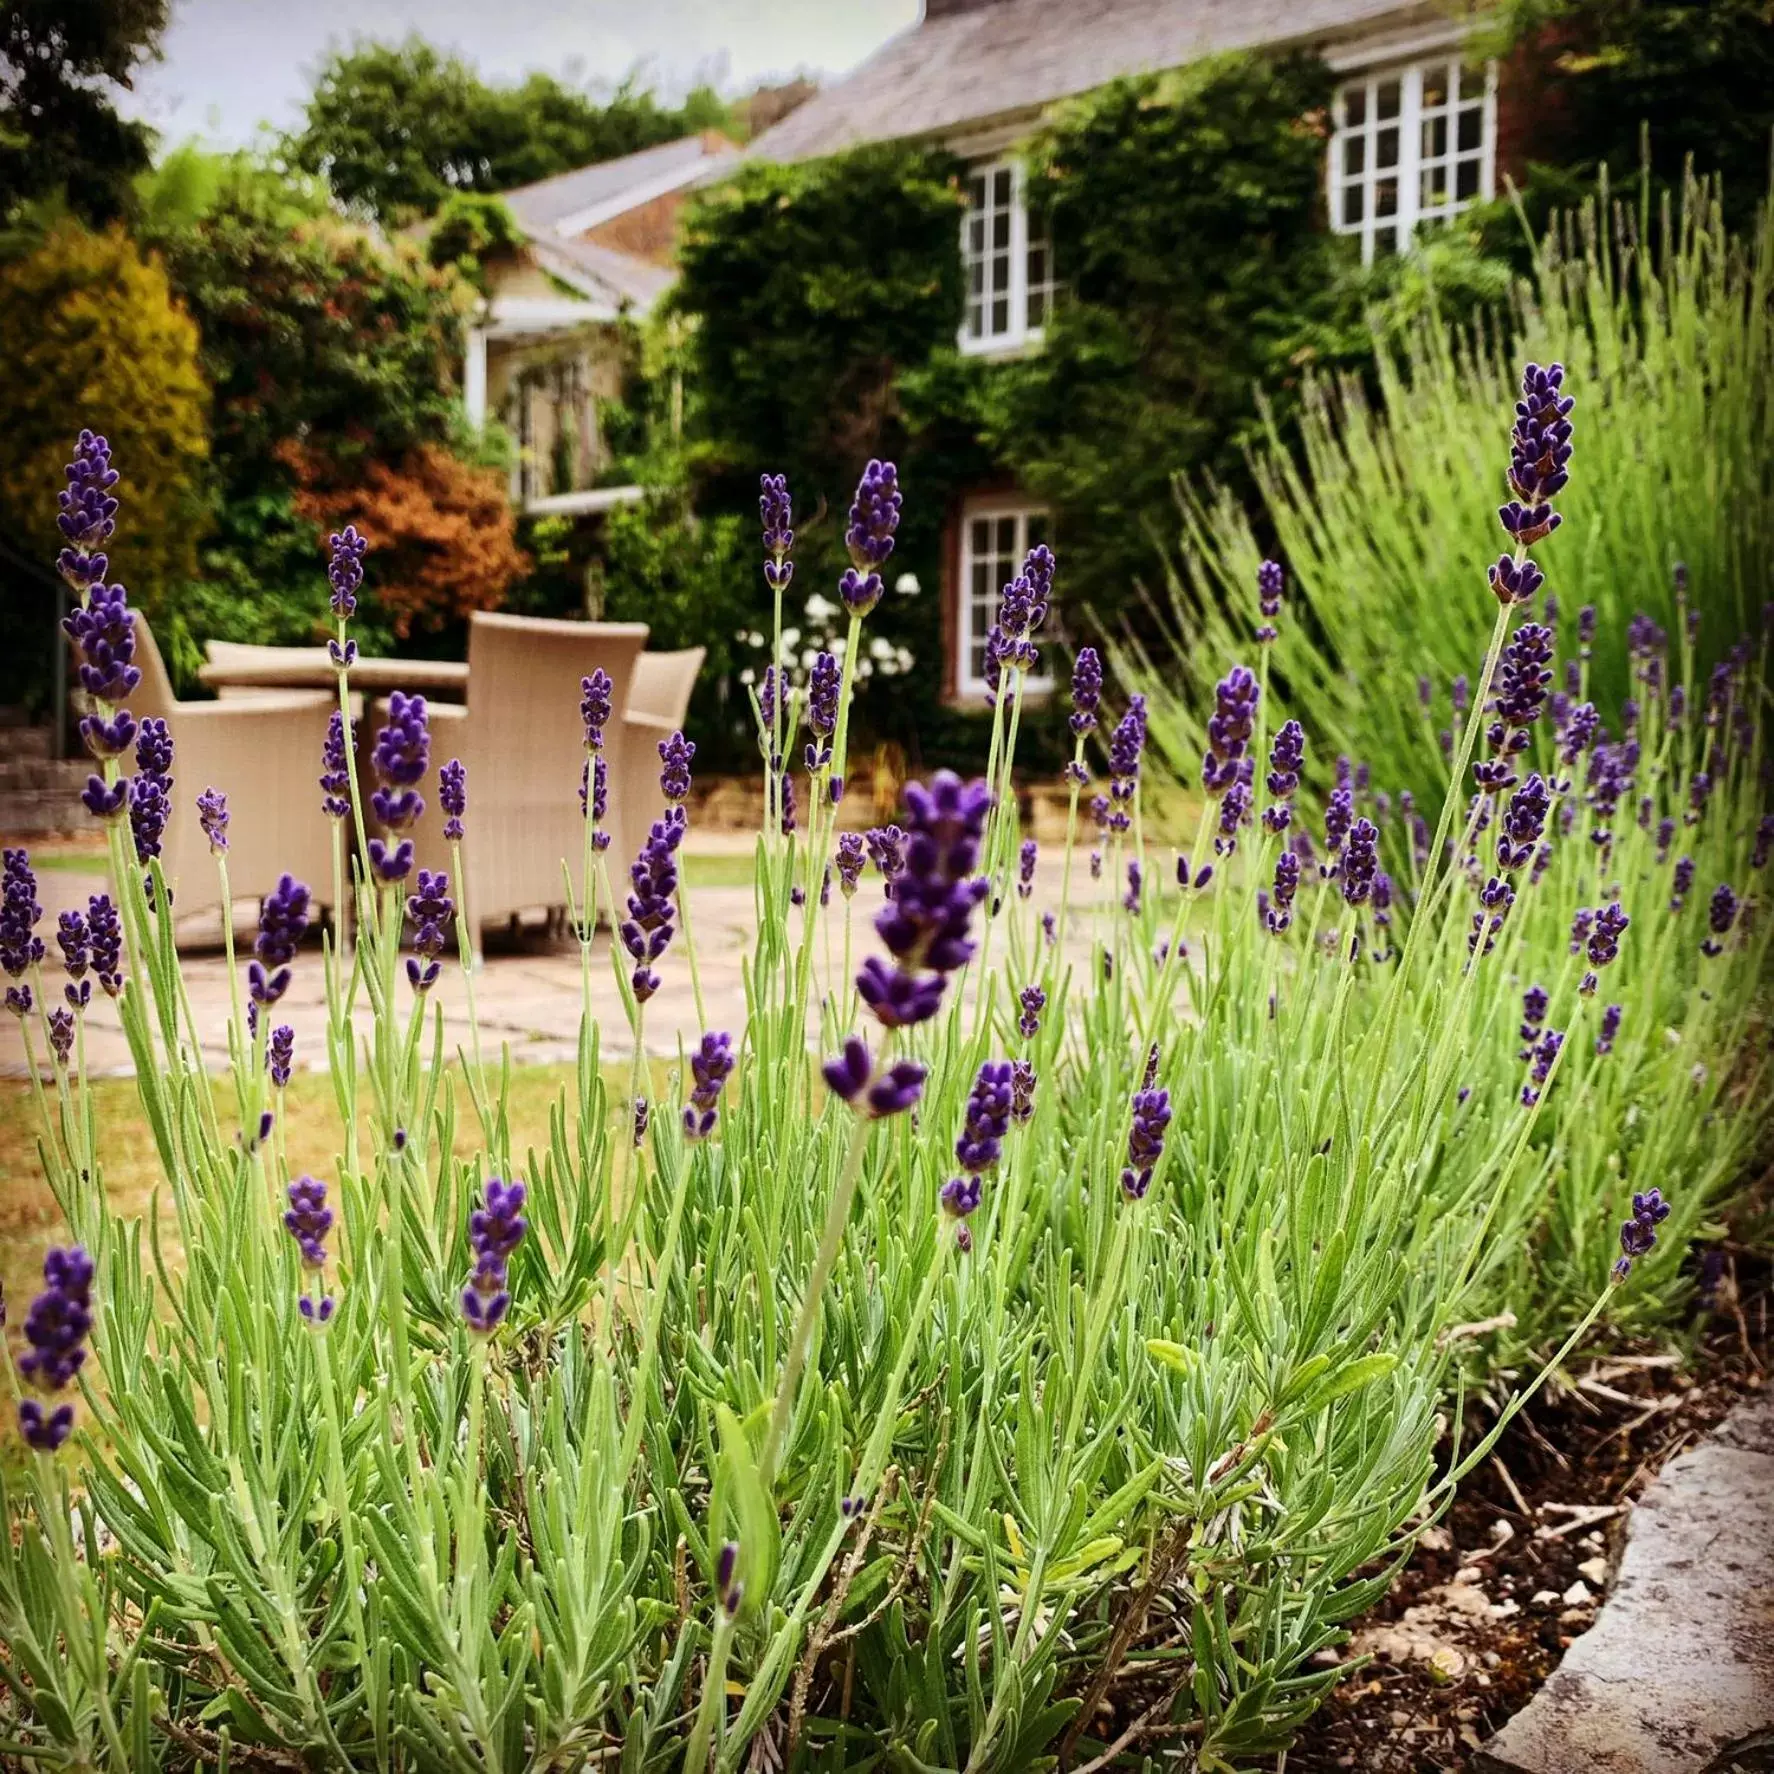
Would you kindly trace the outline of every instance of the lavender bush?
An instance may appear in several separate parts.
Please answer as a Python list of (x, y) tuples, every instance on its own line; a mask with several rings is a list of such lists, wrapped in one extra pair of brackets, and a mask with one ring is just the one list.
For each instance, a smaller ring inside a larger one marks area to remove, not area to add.
[[(1281, 1750), (1338, 1675), (1322, 1662), (1490, 1442), (1442, 1444), (1455, 1383), (1491, 1376), (1507, 1301), (1526, 1340), (1564, 1345), (1674, 1295), (1684, 1247), (1751, 1149), (1759, 1060), (1745, 1059), (1768, 928), (1753, 906), (1770, 839), (1748, 814), (1762, 763), (1759, 656), (1720, 684), (1713, 727), (1647, 709), (1633, 738), (1573, 740), (1516, 597), (1557, 520), (1576, 392), (1556, 367), (1528, 372), (1510, 460), (1505, 555), (1467, 589), (1472, 633), (1493, 622), (1440, 809), (1390, 809), (1353, 765), (1323, 805), (1304, 787), (1313, 723), (1272, 720), (1271, 646), (1223, 675), (1196, 768), (1209, 800), (1189, 855), (1160, 855), (1145, 830), (1146, 703), (1113, 706), (1094, 655), (1078, 661), (1059, 898), (1025, 859), (1009, 777), (1041, 619), (1064, 579), (1041, 549), (1006, 590), (986, 773), (912, 785), (897, 827), (840, 836), (851, 677), (902, 507), (892, 466), (870, 463), (849, 518), (845, 646), (802, 687), (772, 674), (756, 701), (767, 796), (744, 1032), (712, 1029), (663, 1077), (643, 1062), (647, 1004), (662, 970), (696, 965), (679, 871), (691, 748), (661, 747), (670, 806), (619, 887), (601, 821), (606, 686), (585, 682), (584, 851), (566, 860), (584, 969), (610, 964), (636, 1057), (607, 1073), (588, 995), (576, 1070), (541, 1150), (512, 1150), (503, 1066), (446, 1064), (434, 983), (451, 926), (466, 968), (466, 922), (448, 875), (412, 878), (403, 828), (433, 784), (424, 705), (401, 698), (376, 743), (373, 803), (346, 740), (358, 539), (335, 539), (341, 726), (318, 765), (356, 915), (353, 946), (302, 950), (307, 891), (287, 881), (268, 902), (232, 1023), (233, 1103), (216, 1108), (179, 975), (160, 860), (136, 845), (125, 756), (132, 623), (96, 552), (116, 515), (102, 442), (82, 439), (66, 513), (82, 656), (101, 705), (89, 806), (106, 822), (118, 895), (57, 932), (69, 979), (51, 990), (28, 858), (7, 856), (0, 954), (39, 1087), (45, 1168), (68, 1225), (10, 1373), (29, 1457), (0, 1497), (0, 1749), (30, 1766), (122, 1770), (297, 1766), (513, 1774), (594, 1766), (1019, 1769), (1165, 1747), (1215, 1771)], [(165, 1184), (146, 1224), (115, 1216), (79, 1040), (93, 979), (118, 998)], [(326, 1178), (289, 1176), (276, 1131), (290, 1042), (269, 1024), (289, 969), (323, 968), (342, 1150)], [(766, 580), (779, 596), (793, 570), (790, 489), (764, 481)], [(1664, 820), (1696, 863), (1687, 909), (1667, 905)], [(456, 828), (472, 829), (475, 785), (450, 761), (435, 785)], [(1529, 1248), (1544, 1251), (1532, 1334), (1521, 1279)], [(193, 790), (156, 754), (150, 798)], [(1288, 622), (1270, 575), (1264, 621)]]

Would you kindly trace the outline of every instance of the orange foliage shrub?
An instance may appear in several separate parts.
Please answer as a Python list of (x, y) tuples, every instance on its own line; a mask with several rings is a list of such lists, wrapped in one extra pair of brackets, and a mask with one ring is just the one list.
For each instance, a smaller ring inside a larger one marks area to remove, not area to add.
[(508, 500), (504, 475), (498, 469), (474, 467), (437, 445), (423, 445), (394, 463), (371, 462), (349, 480), (340, 479), (324, 458), (295, 444), (278, 451), (297, 480), (297, 513), (329, 532), (352, 522), (371, 544), (371, 568), (367, 588), (399, 637), (417, 628), (434, 630), (473, 611), (499, 608), (512, 584), (530, 571), (531, 562), (515, 540), (516, 516)]

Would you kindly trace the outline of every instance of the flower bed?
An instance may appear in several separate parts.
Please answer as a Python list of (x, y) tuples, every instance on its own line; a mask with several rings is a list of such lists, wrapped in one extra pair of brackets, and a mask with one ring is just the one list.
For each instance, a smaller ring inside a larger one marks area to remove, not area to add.
[[(583, 854), (566, 860), (588, 980), (597, 905), (615, 909), (615, 970), (638, 1057), (613, 1102), (590, 1012), (545, 1144), (513, 1146), (503, 1070), (474, 1037), (453, 1089), (430, 988), (468, 949), (448, 875), (414, 872), (409, 830), (434, 775), (424, 702), (395, 697), (366, 792), (341, 724), (324, 765), (338, 879), (352, 881), (357, 941), (323, 948), (342, 1151), (326, 1176), (290, 1176), (276, 1126), (289, 1049), (276, 1018), (307, 920), (308, 888), (287, 878), (266, 901), (233, 1016), (233, 1103), (216, 1106), (181, 989), (157, 837), (178, 783), (163, 731), (130, 717), (132, 618), (99, 553), (117, 511), (104, 442), (83, 436), (62, 511), (96, 773), (85, 799), (106, 827), (117, 894), (60, 923), (64, 990), (47, 987), (29, 859), (8, 853), (0, 957), (41, 1084), (44, 1167), (75, 1242), (51, 1256), (12, 1377), (30, 1458), (0, 1501), (0, 1738), (26, 1764), (130, 1769), (292, 1765), (486, 1771), (761, 1763), (1012, 1769), (1169, 1745), (1218, 1770), (1282, 1749), (1339, 1675), (1323, 1663), (1539, 1381), (1517, 1391), (1482, 1442), (1436, 1461), (1463, 1387), (1513, 1355), (1678, 1301), (1684, 1250), (1737, 1179), (1757, 1140), (1765, 925), (1743, 895), (1774, 834), (1759, 824), (1761, 656), (1746, 649), (1701, 689), (1684, 646), (1640, 638), (1691, 717), (1649, 698), (1633, 738), (1604, 742), (1586, 708), (1585, 658), (1554, 701), (1555, 637), (1526, 614), (1569, 461), (1571, 400), (1558, 369), (1528, 368), (1516, 417), (1504, 554), (1472, 599), (1495, 618), (1434, 832), (1388, 875), (1375, 797), (1350, 773), (1304, 842), (1303, 728), (1268, 729), (1267, 658), (1220, 680), (1201, 776), (1209, 807), (1186, 858), (1147, 842), (1144, 699), (1113, 709), (1093, 653), (1076, 660), (1061, 899), (1045, 904), (1009, 789), (1023, 694), (1057, 578), (1043, 547), (1006, 589), (992, 646), (999, 692), (984, 775), (908, 785), (902, 827), (840, 834), (852, 668), (893, 547), (901, 498), (892, 466), (871, 462), (849, 516), (848, 644), (797, 684), (769, 674), (754, 704), (767, 790), (744, 1032), (708, 1030), (651, 1102), (641, 1036), (662, 969), (697, 966), (678, 866), (694, 748), (661, 745), (666, 811), (616, 891), (603, 826), (609, 685), (586, 679)], [(115, 1218), (80, 1058), (81, 1016), (95, 989), (118, 997), (165, 1183), (146, 1225)], [(333, 589), (342, 712), (363, 549), (349, 529), (334, 540)], [(789, 489), (767, 477), (761, 507), (776, 621), (794, 569)], [(453, 838), (473, 825), (475, 786), (452, 760), (434, 773)], [(227, 807), (200, 801), (226, 897)], [(1119, 896), (1075, 908), (1070, 883), (1106, 872)], [(1282, 577), (1264, 572), (1265, 622), (1288, 620)], [(183, 1269), (159, 1261), (161, 1216), (178, 1230)], [(360, 1048), (346, 1018), (360, 995), (376, 1014)]]

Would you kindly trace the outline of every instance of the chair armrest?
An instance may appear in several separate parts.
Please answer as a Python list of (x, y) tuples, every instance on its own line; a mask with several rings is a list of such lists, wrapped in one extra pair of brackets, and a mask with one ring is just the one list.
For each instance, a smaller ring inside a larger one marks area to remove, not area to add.
[(204, 725), (255, 722), (282, 715), (337, 707), (337, 699), (330, 691), (267, 691), (253, 696), (206, 702), (182, 702), (177, 704), (177, 723), (193, 722)]

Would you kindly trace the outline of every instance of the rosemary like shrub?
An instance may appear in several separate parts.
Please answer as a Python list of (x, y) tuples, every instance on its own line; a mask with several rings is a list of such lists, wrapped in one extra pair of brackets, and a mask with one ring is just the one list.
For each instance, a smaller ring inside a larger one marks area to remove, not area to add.
[[(473, 837), (474, 787), (453, 759), (436, 772), (455, 864), (416, 874), (410, 837), (432, 774), (425, 707), (400, 697), (374, 740), (368, 795), (348, 714), (361, 538), (333, 540), (340, 720), (318, 765), (356, 940), (302, 953), (309, 892), (288, 879), (265, 904), (232, 1019), (234, 1107), (216, 1109), (181, 980), (152, 818), (184, 785), (156, 733), (130, 774), (133, 621), (99, 554), (117, 511), (104, 441), (83, 437), (62, 512), (96, 769), (86, 803), (106, 824), (118, 896), (63, 919), (61, 998), (51, 999), (29, 859), (6, 857), (0, 954), (41, 1099), (44, 1167), (69, 1225), (9, 1370), (30, 1455), (0, 1496), (0, 1739), (27, 1766), (124, 1770), (292, 1766), (498, 1774), (588, 1767), (839, 1767), (876, 1758), (979, 1772), (1166, 1746), (1220, 1771), (1281, 1749), (1338, 1676), (1315, 1655), (1337, 1644), (1539, 1379), (1513, 1396), (1477, 1445), (1438, 1453), (1454, 1388), (1505, 1358), (1507, 1317), (1562, 1345), (1678, 1297), (1681, 1253), (1751, 1150), (1761, 1079), (1756, 997), (1768, 936), (1753, 902), (1771, 831), (1755, 822), (1764, 659), (1746, 652), (1708, 686), (1689, 683), (1687, 643), (1638, 634), (1647, 693), (1631, 736), (1607, 737), (1527, 610), (1571, 458), (1571, 397), (1558, 367), (1527, 369), (1511, 446), (1506, 552), (1446, 619), (1491, 629), (1439, 809), (1386, 805), (1353, 768), (1321, 804), (1302, 788), (1310, 723), (1271, 724), (1267, 655), (1219, 680), (1199, 769), (1207, 808), (1187, 857), (1145, 842), (1146, 701), (1110, 708), (1096, 657), (1076, 663), (1068, 828), (1055, 901), (1019, 831), (1010, 779), (1027, 675), (1061, 578), (1041, 548), (1005, 590), (986, 772), (909, 787), (902, 825), (840, 836), (852, 673), (903, 502), (892, 465), (870, 463), (848, 520), (847, 643), (801, 687), (778, 665), (754, 702), (767, 791), (744, 1031), (706, 1029), (661, 1102), (646, 1098), (645, 1015), (662, 970), (696, 963), (679, 870), (692, 747), (661, 746), (665, 812), (616, 889), (604, 826), (610, 684), (584, 681), (583, 853), (565, 862), (588, 983), (599, 907), (635, 1056), (626, 1092), (607, 1089), (588, 995), (576, 1070), (542, 1150), (511, 1149), (504, 1069), (471, 1036), (457, 1104), (433, 992), (451, 935), (467, 971), (458, 846)], [(78, 1037), (95, 988), (117, 997), (165, 1184), (146, 1225), (115, 1217)], [(290, 1177), (276, 1126), (293, 1040), (273, 1018), (295, 968), (323, 968), (342, 1149), (329, 1177)], [(766, 478), (761, 507), (778, 642), (794, 547), (789, 489)], [(203, 815), (226, 892), (228, 810), (209, 797)], [(1265, 619), (1288, 620), (1280, 579), (1264, 574)]]

